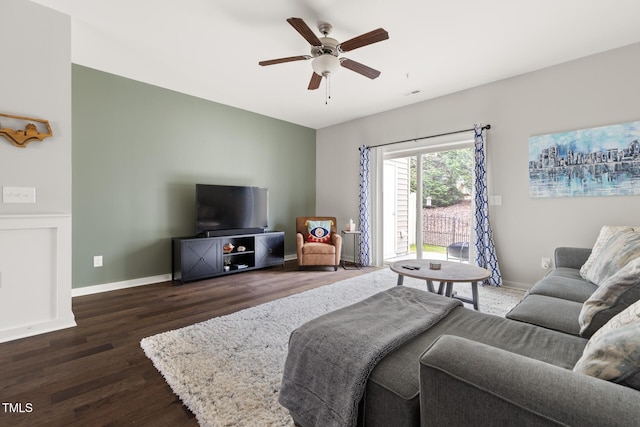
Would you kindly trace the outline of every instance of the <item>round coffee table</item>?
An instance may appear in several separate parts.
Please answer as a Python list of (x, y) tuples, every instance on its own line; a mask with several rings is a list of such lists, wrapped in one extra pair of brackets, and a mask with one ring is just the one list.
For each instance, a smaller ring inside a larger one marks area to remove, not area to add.
[[(449, 297), (453, 297), (467, 303), (473, 304), (474, 309), (478, 311), (478, 282), (486, 279), (490, 277), (490, 272), (483, 268), (464, 263), (435, 260), (422, 259), (420, 260), (412, 260), (398, 261), (391, 264), (390, 269), (398, 274), (398, 278), (397, 285), (402, 285), (405, 276), (425, 280), (426, 282), (428, 291), (436, 293), (433, 285), (433, 281), (439, 281), (440, 283), (437, 293)], [(472, 291), (472, 299), (456, 295), (452, 295), (453, 291), (453, 283), (458, 283), (461, 282), (470, 282)], [(437, 270), (430, 268), (430, 263), (439, 263), (441, 267)]]

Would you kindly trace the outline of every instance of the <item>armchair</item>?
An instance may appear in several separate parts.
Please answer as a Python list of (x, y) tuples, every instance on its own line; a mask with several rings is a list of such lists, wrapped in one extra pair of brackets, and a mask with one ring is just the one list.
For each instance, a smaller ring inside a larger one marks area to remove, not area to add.
[[(296, 217), (296, 240), (298, 265), (300, 268), (308, 266), (333, 266), (336, 272), (340, 262), (342, 243), (342, 237), (337, 233), (335, 217), (315, 217)], [(331, 221), (329, 241), (327, 243), (308, 241), (309, 232), (308, 225), (308, 221)]]

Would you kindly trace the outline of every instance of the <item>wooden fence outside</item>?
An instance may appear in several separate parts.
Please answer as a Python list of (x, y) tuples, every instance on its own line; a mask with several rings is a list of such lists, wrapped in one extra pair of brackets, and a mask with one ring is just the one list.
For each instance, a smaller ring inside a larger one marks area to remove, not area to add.
[(441, 246), (445, 247), (457, 242), (470, 242), (470, 218), (456, 217), (430, 214), (428, 209), (423, 210), (423, 243), (428, 245)]

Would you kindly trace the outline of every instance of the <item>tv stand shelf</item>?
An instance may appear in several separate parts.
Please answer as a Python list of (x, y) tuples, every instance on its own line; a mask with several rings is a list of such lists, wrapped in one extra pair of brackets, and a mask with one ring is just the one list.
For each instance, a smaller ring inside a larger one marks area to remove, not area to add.
[[(172, 239), (172, 281), (177, 284), (208, 278), (279, 265), (284, 265), (284, 232), (274, 231), (265, 233), (245, 234), (235, 234), (226, 236), (206, 237), (181, 237)], [(225, 254), (223, 247), (230, 242), (234, 247), (231, 252)]]
[(256, 253), (253, 251), (252, 251), (234, 252), (236, 251), (229, 253), (223, 253), (223, 257), (233, 257), (237, 255), (244, 255)]

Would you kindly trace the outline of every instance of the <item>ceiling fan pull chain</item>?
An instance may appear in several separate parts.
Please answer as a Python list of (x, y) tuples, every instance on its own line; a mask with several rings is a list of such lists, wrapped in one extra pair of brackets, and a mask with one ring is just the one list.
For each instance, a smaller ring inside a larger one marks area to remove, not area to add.
[(329, 75), (326, 75), (325, 78), (326, 78), (325, 93), (325, 105), (328, 105), (329, 93), (329, 81), (330, 83)]

